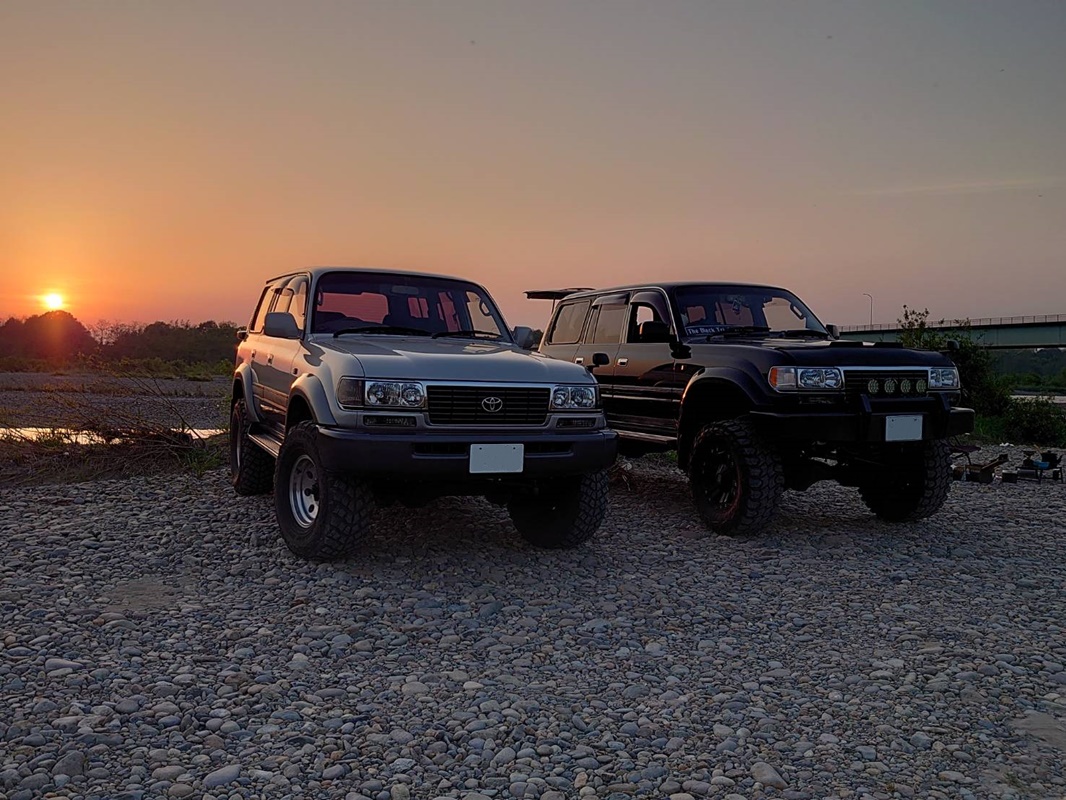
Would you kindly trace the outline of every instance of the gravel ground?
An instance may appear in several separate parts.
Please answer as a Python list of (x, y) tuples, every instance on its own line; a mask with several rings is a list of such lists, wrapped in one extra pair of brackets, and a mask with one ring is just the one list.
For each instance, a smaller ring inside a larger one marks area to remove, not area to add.
[(1064, 486), (955, 484), (946, 509), (924, 524), (889, 526), (866, 514), (854, 491), (826, 484), (786, 497), (777, 522), (758, 540), (703, 537), (680, 474), (654, 461), (638, 462), (613, 492), (610, 516), (598, 539), (578, 551), (538, 552), (521, 543), (502, 510), (478, 500), (447, 500), (424, 510), (384, 510), (361, 555), (341, 565), (314, 565), (292, 558), (277, 537), (270, 498), (236, 499), (221, 473), (0, 491), (0, 533), (7, 544), (0, 569), (0, 798), (231, 798), (604, 798), (1061, 798), (1066, 797), (1066, 539)]

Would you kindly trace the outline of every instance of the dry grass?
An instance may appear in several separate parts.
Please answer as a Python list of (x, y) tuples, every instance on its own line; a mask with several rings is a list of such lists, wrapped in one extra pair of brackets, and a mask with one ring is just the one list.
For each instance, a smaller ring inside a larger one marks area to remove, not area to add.
[[(74, 482), (180, 471), (200, 474), (225, 464), (228, 458), (225, 435), (202, 439), (193, 435), (194, 426), (186, 419), (174, 397), (156, 379), (120, 375), (124, 386), (122, 394), (139, 398), (135, 410), (101, 400), (101, 393), (78, 388), (56, 389), (52, 397), (55, 407), (53, 425), (32, 430), (12, 426), (0, 431), (0, 486), (19, 486)], [(13, 425), (0, 414), (0, 426)], [(224, 424), (220, 404), (219, 427)]]

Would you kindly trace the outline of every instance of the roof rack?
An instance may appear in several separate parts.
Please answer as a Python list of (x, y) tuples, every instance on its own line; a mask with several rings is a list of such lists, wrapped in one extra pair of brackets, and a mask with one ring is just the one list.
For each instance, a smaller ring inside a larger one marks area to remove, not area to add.
[(556, 301), (574, 293), (586, 291), (591, 291), (593, 287), (576, 287), (572, 288), (539, 290), (531, 290), (525, 292), (527, 299)]

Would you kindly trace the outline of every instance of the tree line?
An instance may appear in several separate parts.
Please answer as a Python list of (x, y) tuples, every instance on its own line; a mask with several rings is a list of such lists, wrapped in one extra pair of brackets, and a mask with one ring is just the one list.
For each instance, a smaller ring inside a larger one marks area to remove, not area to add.
[(89, 329), (67, 311), (51, 311), (23, 319), (10, 318), (0, 326), (0, 368), (10, 371), (70, 366), (75, 362), (109, 365), (137, 362), (153, 362), (178, 365), (203, 365), (214, 369), (225, 363), (225, 371), (232, 368), (237, 340), (237, 327), (234, 323), (209, 321), (193, 325), (186, 321), (135, 324), (102, 322)]

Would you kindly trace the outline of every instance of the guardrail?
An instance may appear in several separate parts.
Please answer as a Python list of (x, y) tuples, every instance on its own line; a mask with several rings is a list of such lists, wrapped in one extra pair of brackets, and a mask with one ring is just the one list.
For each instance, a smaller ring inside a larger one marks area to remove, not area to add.
[[(1066, 324), (1066, 314), (1055, 314), (1051, 315), (1031, 315), (972, 319), (966, 320), (942, 321), (927, 323), (926, 328), (952, 329), (967, 326), (973, 328), (1012, 325), (1059, 323)], [(841, 332), (882, 331), (892, 331), (901, 330), (899, 323), (887, 325), (881, 324), (840, 326)]]

